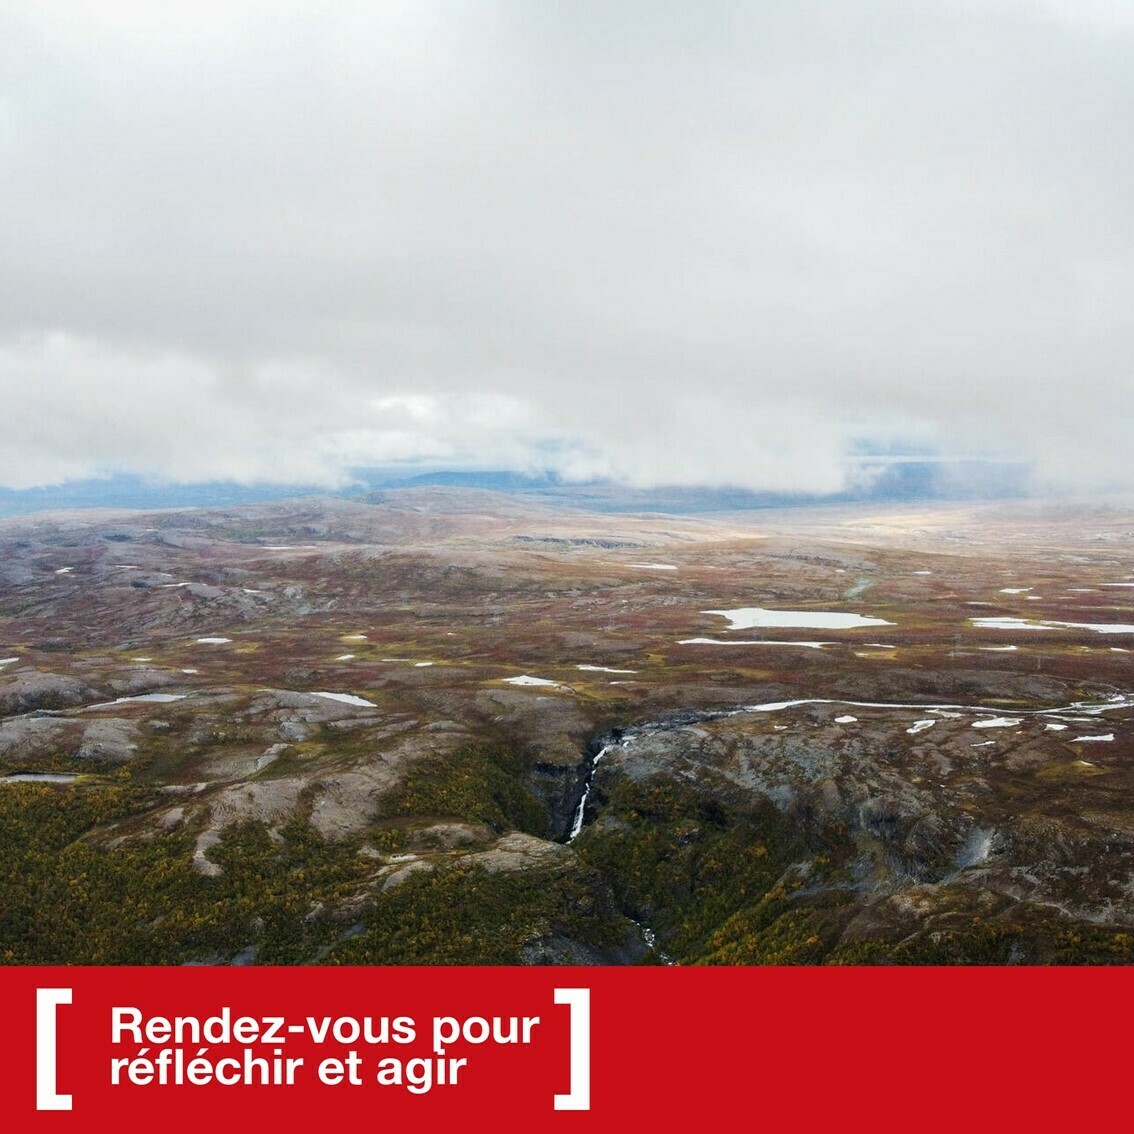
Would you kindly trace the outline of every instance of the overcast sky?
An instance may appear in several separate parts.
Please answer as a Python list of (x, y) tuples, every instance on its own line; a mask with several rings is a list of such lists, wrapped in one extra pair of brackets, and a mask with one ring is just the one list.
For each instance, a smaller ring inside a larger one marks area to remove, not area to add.
[(1034, 460), (1039, 484), (1080, 488), (1134, 483), (1134, 1), (1006, 0), (689, 3), (293, 3), (0, 0), (0, 486), (28, 487), (115, 470), (183, 481), (214, 478), (343, 484), (351, 467), (409, 462), (612, 476), (638, 485), (681, 482), (824, 492), (842, 487), (848, 453), (865, 443)]

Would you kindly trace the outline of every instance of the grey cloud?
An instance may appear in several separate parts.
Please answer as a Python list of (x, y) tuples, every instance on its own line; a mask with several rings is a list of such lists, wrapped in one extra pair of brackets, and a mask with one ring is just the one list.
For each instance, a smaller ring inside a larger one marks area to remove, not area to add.
[(342, 481), (351, 465), (420, 459), (615, 476), (633, 483), (717, 483), (823, 491), (840, 485), (855, 438), (912, 438), (949, 451), (1034, 459), (1042, 484), (1088, 486), (1133, 481), (1125, 451), (1134, 412), (1134, 141), (1134, 23), (1103, 3), (531, 4), (346, 4), (83, 5), (52, 0), (7, 5), (0, 54), (0, 484), (24, 486), (114, 468), (176, 478)]

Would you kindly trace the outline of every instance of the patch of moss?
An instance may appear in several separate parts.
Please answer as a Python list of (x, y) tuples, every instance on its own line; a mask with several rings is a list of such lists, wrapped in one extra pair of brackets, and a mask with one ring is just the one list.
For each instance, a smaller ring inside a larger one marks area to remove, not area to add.
[(575, 868), (490, 874), (478, 867), (455, 866), (415, 875), (382, 896), (364, 917), (365, 932), (335, 947), (327, 960), (336, 964), (523, 964), (525, 945), (549, 938), (576, 943), (584, 948), (603, 949), (625, 945), (628, 928), (599, 880)]
[(224, 868), (220, 876), (208, 879), (192, 868), (194, 837), (188, 830), (131, 837), (108, 849), (91, 833), (146, 809), (153, 800), (138, 789), (125, 787), (51, 788), (38, 785), (7, 785), (0, 794), (0, 836), (7, 852), (0, 856), (0, 958), (10, 964), (155, 964), (227, 960), (254, 942), (261, 962), (292, 963), (311, 959), (318, 947), (334, 940), (339, 928), (309, 914), (317, 901), (334, 902), (352, 893), (373, 866), (359, 859), (353, 849), (327, 844), (305, 823), (285, 827), (283, 842), (273, 841), (261, 824), (231, 829), (211, 855)]
[(385, 811), (389, 816), (409, 815), (446, 817), (485, 823), (498, 832), (516, 829), (541, 837), (547, 836), (550, 823), (549, 811), (527, 785), (527, 768), (522, 758), (510, 749), (486, 744), (469, 744), (448, 754), (431, 758), (418, 764), (385, 802)]

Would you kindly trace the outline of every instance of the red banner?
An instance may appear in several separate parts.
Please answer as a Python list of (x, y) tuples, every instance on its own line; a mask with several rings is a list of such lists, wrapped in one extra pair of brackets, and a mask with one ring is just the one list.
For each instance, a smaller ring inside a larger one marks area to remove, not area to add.
[(26, 968), (2, 970), (4, 1130), (77, 1130), (110, 1121), (117, 1130), (192, 1131), (279, 1127), (284, 1131), (360, 1120), (371, 1130), (393, 1120), (416, 1132), (495, 1129), (621, 1130), (629, 1123), (662, 1131), (742, 1115), (746, 1128), (915, 1130), (1088, 1129), (1105, 1122), (1129, 1125), (1124, 1089), (1133, 970), (1028, 969), (320, 968)]

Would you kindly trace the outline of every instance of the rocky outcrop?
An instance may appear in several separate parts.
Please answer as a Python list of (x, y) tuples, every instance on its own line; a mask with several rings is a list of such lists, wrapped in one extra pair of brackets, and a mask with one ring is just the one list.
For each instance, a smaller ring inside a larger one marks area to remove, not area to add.
[[(970, 908), (977, 892), (993, 896), (996, 915), (1012, 923), (1056, 916), (1088, 925), (1134, 927), (1134, 830), (1123, 816), (1126, 794), (1134, 785), (1121, 748), (1096, 744), (1088, 761), (1056, 731), (1047, 728), (1059, 714), (1037, 711), (1004, 718), (985, 708), (866, 708), (827, 704), (801, 704), (760, 712), (668, 719), (637, 726), (633, 737), (609, 747), (597, 771), (594, 807), (587, 810), (601, 840), (630, 832), (624, 819), (601, 808), (622, 777), (646, 785), (677, 784), (696, 793), (710, 813), (715, 800), (735, 813), (757, 798), (771, 802), (814, 852), (841, 845), (840, 866), (821, 883), (811, 879), (799, 890), (809, 901), (825, 887), (854, 895), (847, 940), (901, 940), (893, 936), (914, 919), (923, 930)], [(1125, 731), (1124, 709), (1110, 710), (1101, 702), (1082, 710), (1079, 732)], [(1059, 778), (1061, 815), (1051, 814), (1051, 782)], [(800, 862), (801, 879), (811, 870)]]
[(75, 754), (76, 759), (108, 763), (125, 763), (133, 757), (138, 747), (136, 727), (129, 721), (111, 718), (93, 721), (84, 728), (81, 743)]
[(5, 680), (0, 678), (0, 715), (9, 715), (38, 710), (55, 710), (68, 708), (99, 700), (102, 694), (78, 678), (35, 670), (21, 670)]

